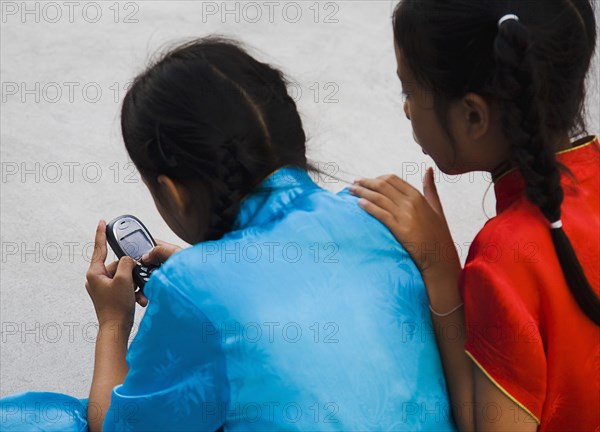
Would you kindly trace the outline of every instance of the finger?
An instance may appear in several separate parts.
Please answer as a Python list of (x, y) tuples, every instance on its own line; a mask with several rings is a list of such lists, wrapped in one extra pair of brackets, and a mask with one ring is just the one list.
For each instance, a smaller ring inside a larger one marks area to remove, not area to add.
[(91, 260), (89, 269), (89, 273), (94, 274), (102, 274), (107, 275), (106, 269), (104, 265), (107, 255), (106, 236), (106, 222), (101, 219), (98, 224), (96, 231), (95, 238), (94, 249)]
[(117, 268), (114, 276), (114, 280), (118, 281), (123, 283), (128, 282), (133, 286), (133, 280), (132, 271), (136, 264), (136, 263), (131, 257), (125, 256), (119, 260)]
[(358, 200), (359, 206), (369, 213), (371, 215), (383, 223), (389, 229), (393, 226), (396, 221), (394, 217), (390, 212), (363, 198)]
[(119, 261), (114, 261), (112, 262), (106, 266), (107, 274), (108, 272), (109, 277), (113, 278), (115, 274), (118, 267), (118, 265)]
[(357, 185), (355, 185), (350, 188), (353, 194), (374, 204), (381, 209), (393, 214), (399, 211), (402, 204), (406, 197), (397, 192), (386, 191), (389, 193), (393, 193), (394, 197), (392, 198), (382, 193)]
[(356, 183), (362, 186), (379, 192), (391, 197), (400, 194), (408, 196), (415, 196), (420, 194), (415, 188), (397, 176), (393, 175), (378, 176), (376, 179), (359, 179)]
[(182, 248), (178, 245), (169, 243), (165, 241), (159, 239), (155, 239), (156, 244), (159, 246), (163, 246), (168, 250), (173, 250), (175, 251), (180, 249)]
[(148, 300), (141, 290), (140, 290), (135, 293), (136, 302), (141, 306), (144, 307), (146, 307), (148, 303)]
[(390, 175), (386, 175), (378, 177), (378, 179), (382, 179), (393, 186), (397, 190), (410, 197), (420, 196), (421, 192), (409, 183), (404, 180), (396, 175), (392, 174)]
[(375, 179), (362, 179), (358, 180), (349, 188), (352, 193), (356, 187), (361, 187), (367, 189), (385, 196), (394, 202), (399, 202), (406, 198), (406, 194), (401, 191), (397, 189), (389, 182), (382, 178)]
[(146, 254), (142, 258), (142, 262), (146, 265), (159, 265), (166, 261), (171, 254), (173, 253), (172, 248), (167, 247), (164, 243), (156, 246), (152, 249)]
[(435, 183), (434, 173), (433, 168), (429, 167), (426, 172), (423, 183), (423, 189), (425, 198), (429, 204), (439, 215), (443, 216), (443, 209), (437, 190)]

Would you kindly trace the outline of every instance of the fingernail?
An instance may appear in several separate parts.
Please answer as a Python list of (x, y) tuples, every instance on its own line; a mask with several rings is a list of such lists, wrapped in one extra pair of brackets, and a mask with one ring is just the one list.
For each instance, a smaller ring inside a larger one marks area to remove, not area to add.
[(141, 257), (141, 261), (144, 262), (149, 259), (149, 253), (146, 253)]

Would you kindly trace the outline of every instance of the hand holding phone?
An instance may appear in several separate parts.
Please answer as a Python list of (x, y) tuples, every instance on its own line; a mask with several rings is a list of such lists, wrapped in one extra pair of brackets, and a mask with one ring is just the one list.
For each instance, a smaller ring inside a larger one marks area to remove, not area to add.
[(112, 249), (119, 258), (127, 255), (134, 259), (137, 263), (133, 270), (133, 280), (141, 291), (153, 271), (157, 269), (160, 265), (153, 265), (147, 266), (141, 263), (141, 257), (154, 248), (157, 244), (147, 229), (140, 220), (131, 215), (124, 215), (116, 218), (109, 222), (106, 229), (106, 234), (108, 242)]
[(182, 249), (180, 246), (174, 244), (168, 243), (159, 239), (156, 239), (157, 246), (152, 249), (148, 254), (142, 257), (142, 263), (146, 265), (154, 265), (159, 266), (163, 264), (170, 256)]

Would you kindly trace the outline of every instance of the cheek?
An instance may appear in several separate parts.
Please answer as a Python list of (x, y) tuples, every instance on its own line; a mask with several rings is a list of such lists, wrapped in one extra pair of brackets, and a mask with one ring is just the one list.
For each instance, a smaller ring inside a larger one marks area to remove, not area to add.
[(430, 156), (441, 170), (446, 173), (450, 173), (455, 162), (453, 148), (448, 138), (441, 127), (438, 123), (434, 111), (430, 110), (419, 110), (413, 109), (411, 112), (411, 119), (415, 141), (420, 145), (425, 153)]
[(162, 200), (158, 197), (156, 195), (152, 194), (155, 206), (158, 212), (162, 218), (169, 227), (178, 237), (182, 238), (182, 233), (177, 222), (174, 217), (171, 210), (163, 205)]
[(417, 108), (414, 104), (407, 106), (411, 123), (413, 135), (415, 142), (421, 146), (424, 150), (428, 151), (431, 146), (432, 137), (432, 133), (430, 125), (430, 120), (427, 115), (427, 113)]

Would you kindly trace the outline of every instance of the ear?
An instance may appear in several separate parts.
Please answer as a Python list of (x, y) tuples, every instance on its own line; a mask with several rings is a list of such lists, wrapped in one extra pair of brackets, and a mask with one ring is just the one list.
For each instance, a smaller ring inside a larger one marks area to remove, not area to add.
[(191, 201), (191, 195), (188, 187), (183, 183), (164, 175), (159, 175), (157, 178), (158, 188), (158, 192), (165, 202), (166, 203), (181, 216), (185, 215), (190, 211)]
[(489, 132), (491, 121), (491, 108), (489, 103), (483, 98), (481, 96), (474, 93), (467, 93), (462, 99), (459, 106), (460, 115), (464, 128), (463, 132), (472, 140), (478, 140)]

